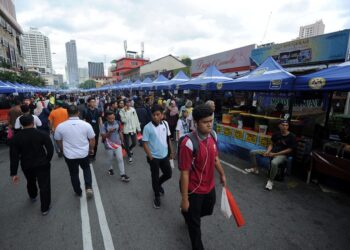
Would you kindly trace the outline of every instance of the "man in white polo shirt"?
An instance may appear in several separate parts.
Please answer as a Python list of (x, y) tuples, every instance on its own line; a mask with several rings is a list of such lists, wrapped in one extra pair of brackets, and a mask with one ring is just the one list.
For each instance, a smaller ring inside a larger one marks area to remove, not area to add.
[[(171, 178), (172, 174), (169, 158), (173, 160), (173, 152), (172, 145), (170, 139), (170, 133), (169, 126), (166, 121), (162, 121), (163, 115), (163, 111), (162, 107), (158, 105), (154, 105), (151, 110), (152, 114), (152, 121), (147, 124), (144, 128), (143, 133), (143, 146), (145, 151), (147, 155), (147, 160), (150, 166), (152, 179), (152, 186), (154, 193), (155, 197), (153, 202), (154, 204), (154, 208), (159, 209), (160, 207), (160, 194), (164, 195), (164, 190), (162, 184), (166, 181)], [(160, 168), (163, 174), (159, 178), (159, 170)]]
[(82, 169), (84, 176), (86, 195), (89, 199), (93, 196), (91, 172), (89, 164), (89, 151), (91, 155), (93, 153), (95, 142), (95, 134), (92, 126), (88, 123), (79, 119), (79, 112), (77, 106), (71, 105), (68, 110), (69, 119), (61, 124), (56, 128), (54, 137), (58, 144), (68, 166), (70, 173), (72, 185), (75, 192), (80, 198), (82, 194), (79, 177), (79, 164)]

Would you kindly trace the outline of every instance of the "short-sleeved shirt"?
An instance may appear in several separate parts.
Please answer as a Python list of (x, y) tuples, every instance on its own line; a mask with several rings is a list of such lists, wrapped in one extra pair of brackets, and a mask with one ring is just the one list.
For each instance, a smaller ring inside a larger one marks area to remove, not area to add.
[(72, 117), (67, 120), (61, 123), (57, 126), (54, 136), (55, 140), (63, 140), (63, 152), (65, 157), (69, 159), (81, 159), (87, 157), (89, 152), (89, 139), (93, 139), (95, 136), (94, 130), (90, 124), (86, 122), (81, 120), (77, 117)]
[[(34, 121), (34, 128), (40, 127), (42, 126), (42, 122), (41, 121), (38, 117), (39, 116), (33, 115), (32, 114)], [(16, 120), (14, 128), (17, 129), (22, 129), (23, 127), (20, 122), (20, 119), (22, 115), (20, 116), (19, 116)]]
[(150, 122), (144, 127), (142, 140), (146, 142), (151, 152), (152, 156), (153, 157), (157, 159), (164, 159), (168, 154), (168, 141), (167, 143), (168, 138), (171, 134), (169, 128), (169, 126), (166, 121), (162, 121), (158, 126), (156, 126), (151, 122)]
[(187, 119), (182, 119), (182, 118), (178, 120), (176, 128), (176, 131), (179, 131), (179, 138), (188, 133), (189, 133), (190, 125)]
[(95, 109), (91, 110), (90, 108), (86, 108), (83, 113), (82, 118), (86, 120), (86, 122), (90, 123), (94, 129), (95, 131), (99, 130), (99, 118), (101, 118), (102, 117), (101, 112), (97, 109)]
[[(101, 134), (107, 134), (108, 130), (113, 129), (115, 129), (115, 133), (114, 131), (108, 138), (110, 141), (119, 145), (121, 145), (121, 140), (119, 132), (121, 131), (120, 124), (118, 121), (114, 121), (112, 124), (108, 122), (106, 122), (102, 125), (101, 130)], [(105, 142), (106, 149), (108, 147)]]
[(55, 130), (59, 124), (67, 120), (68, 120), (68, 114), (67, 110), (61, 107), (56, 109), (51, 112), (48, 119), (52, 124), (53, 129)]
[(294, 134), (290, 132), (288, 135), (284, 136), (280, 133), (282, 132), (278, 132), (274, 134), (273, 134), (271, 138), (272, 144), (273, 144), (272, 151), (274, 153), (280, 152), (282, 151), (290, 148), (290, 149), (294, 150), (296, 146), (296, 139)]
[(210, 192), (215, 186), (214, 177), (215, 163), (215, 159), (218, 155), (218, 151), (216, 141), (210, 134), (206, 139), (202, 140), (199, 139), (199, 147), (194, 160), (193, 153), (193, 144), (191, 140), (187, 137), (183, 139), (180, 146), (179, 159), (179, 169), (183, 171), (188, 169), (189, 173), (189, 184), (188, 191), (198, 194), (206, 194)]

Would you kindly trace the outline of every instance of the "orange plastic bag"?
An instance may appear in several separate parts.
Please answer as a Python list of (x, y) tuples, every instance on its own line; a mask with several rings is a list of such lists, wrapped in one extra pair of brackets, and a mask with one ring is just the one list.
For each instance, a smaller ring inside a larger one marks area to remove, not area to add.
[(236, 202), (232, 194), (228, 189), (229, 188), (225, 187), (228, 200), (231, 210), (232, 213), (235, 219), (237, 226), (240, 227), (244, 225), (245, 225), (245, 221)]

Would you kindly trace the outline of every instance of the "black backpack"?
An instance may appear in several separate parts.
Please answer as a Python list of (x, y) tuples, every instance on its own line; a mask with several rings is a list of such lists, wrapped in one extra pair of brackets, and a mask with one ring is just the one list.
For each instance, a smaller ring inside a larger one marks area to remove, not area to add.
[[(182, 143), (185, 138), (189, 138), (191, 141), (193, 145), (193, 149), (192, 151), (193, 157), (194, 159), (197, 155), (197, 154), (199, 147), (199, 141), (197, 135), (196, 136), (195, 132), (190, 132), (192, 133), (188, 133), (179, 138), (178, 145), (178, 160), (180, 156), (180, 147)], [(212, 131), (211, 130), (210, 134), (214, 139), (217, 144), (217, 138), (214, 132)]]

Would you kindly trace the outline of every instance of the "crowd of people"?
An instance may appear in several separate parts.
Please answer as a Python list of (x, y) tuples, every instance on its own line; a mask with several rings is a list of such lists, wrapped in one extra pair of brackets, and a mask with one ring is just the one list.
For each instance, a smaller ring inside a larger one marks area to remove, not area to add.
[[(44, 216), (49, 213), (51, 201), (50, 166), (55, 150), (59, 158), (64, 158), (70, 174), (72, 187), (78, 198), (83, 195), (79, 177), (79, 166), (83, 171), (86, 198), (93, 198), (92, 181), (90, 163), (95, 161), (99, 141), (104, 145), (110, 163), (106, 170), (109, 175), (114, 175), (114, 168), (118, 167), (121, 182), (128, 182), (132, 179), (125, 173), (124, 156), (129, 164), (133, 163), (134, 148), (138, 145), (143, 147), (151, 171), (152, 187), (154, 193), (153, 206), (158, 210), (161, 206), (161, 196), (165, 194), (164, 183), (172, 177), (175, 156), (178, 156), (178, 166), (180, 173), (181, 211), (187, 225), (193, 249), (204, 249), (201, 237), (201, 217), (212, 214), (216, 198), (214, 178), (215, 168), (219, 174), (221, 184), (226, 186), (226, 177), (219, 158), (217, 136), (213, 128), (215, 121), (215, 104), (212, 100), (194, 105), (195, 100), (184, 99), (173, 96), (166, 98), (150, 96), (119, 96), (104, 93), (95, 95), (43, 96), (24, 97), (21, 101), (16, 99), (8, 114), (10, 146), (10, 174), (15, 185), (19, 181), (18, 172), (19, 162), (27, 181), (27, 188), (30, 199), (36, 201), (38, 194), (37, 183), (40, 191), (41, 211)], [(251, 152), (253, 168), (245, 171), (258, 174), (258, 170), (255, 158), (257, 154), (270, 157), (272, 166), (270, 175), (266, 188), (272, 191), (273, 181), (279, 165), (283, 164), (294, 148), (295, 138), (288, 130), (288, 121), (280, 121), (281, 132), (272, 137), (272, 143), (265, 152)]]

